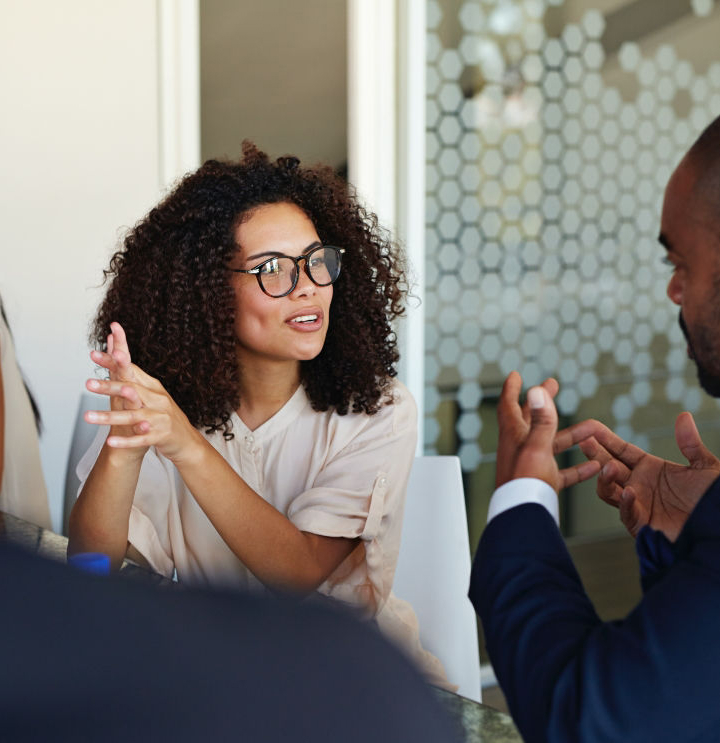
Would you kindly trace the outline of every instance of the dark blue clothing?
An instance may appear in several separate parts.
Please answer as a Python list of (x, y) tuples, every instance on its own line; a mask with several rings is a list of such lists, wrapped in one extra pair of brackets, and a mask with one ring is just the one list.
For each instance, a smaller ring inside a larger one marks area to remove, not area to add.
[(482, 621), (489, 655), (517, 726), (528, 743), (680, 742), (720, 742), (720, 479), (713, 484), (690, 515), (679, 538), (672, 546), (656, 539), (651, 530), (643, 536), (640, 548), (645, 565), (644, 586), (649, 586), (637, 607), (622, 621), (601, 622), (587, 596), (554, 520), (542, 506), (527, 503), (504, 512), (488, 523), (479, 545), (472, 572), (470, 597)]
[(201, 741), (240, 741), (385, 742), (458, 740), (453, 726), (445, 717), (430, 690), (404, 658), (371, 627), (325, 605), (233, 593), (166, 589), (134, 583), (119, 576), (92, 576), (0, 545), (0, 741), (100, 741), (194, 743)]
[(676, 560), (673, 543), (661, 532), (645, 526), (638, 533), (635, 544), (639, 562), (641, 584), (644, 592), (663, 577), (670, 568), (675, 564)]

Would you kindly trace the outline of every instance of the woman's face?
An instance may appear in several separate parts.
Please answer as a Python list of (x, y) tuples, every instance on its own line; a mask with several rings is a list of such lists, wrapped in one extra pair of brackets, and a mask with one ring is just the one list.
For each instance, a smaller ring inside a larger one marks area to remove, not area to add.
[[(254, 361), (299, 361), (312, 359), (320, 353), (327, 333), (333, 289), (332, 285), (322, 287), (314, 284), (309, 278), (301, 262), (297, 284), (290, 294), (277, 298), (266, 295), (261, 289), (255, 275), (235, 273), (236, 316), (235, 326), (240, 364), (246, 368)], [(321, 244), (314, 226), (306, 214), (294, 204), (282, 202), (264, 205), (254, 209), (249, 217), (237, 227), (235, 237), (240, 251), (233, 263), (232, 268), (252, 269), (265, 260), (279, 254), (294, 257), (300, 256)]]

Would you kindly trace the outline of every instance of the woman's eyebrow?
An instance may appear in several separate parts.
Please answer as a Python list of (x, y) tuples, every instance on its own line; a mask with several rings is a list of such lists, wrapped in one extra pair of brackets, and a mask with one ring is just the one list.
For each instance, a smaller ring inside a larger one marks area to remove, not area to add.
[[(260, 253), (259, 253), (248, 256), (245, 260), (249, 261), (254, 260), (265, 257), (279, 257), (286, 256), (286, 254), (276, 251), (265, 251)], [(320, 241), (314, 241), (303, 250), (301, 254), (305, 254), (316, 247), (320, 247), (321, 245)]]
[(266, 251), (264, 252), (255, 254), (248, 256), (245, 260), (249, 261), (265, 257), (279, 257), (285, 255), (277, 251)]

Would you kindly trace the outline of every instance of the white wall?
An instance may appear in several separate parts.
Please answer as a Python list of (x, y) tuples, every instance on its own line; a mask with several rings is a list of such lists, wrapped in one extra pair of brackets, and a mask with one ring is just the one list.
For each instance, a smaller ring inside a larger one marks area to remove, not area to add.
[(88, 356), (87, 329), (101, 296), (102, 271), (123, 227), (131, 225), (157, 200), (159, 189), (158, 14), (155, 1), (98, 2), (91, 0), (0, 0), (0, 254), (0, 289), (16, 341), (18, 357), (39, 404), (46, 427), (40, 444), (54, 527), (60, 526), (66, 460), (78, 399), (93, 368)]

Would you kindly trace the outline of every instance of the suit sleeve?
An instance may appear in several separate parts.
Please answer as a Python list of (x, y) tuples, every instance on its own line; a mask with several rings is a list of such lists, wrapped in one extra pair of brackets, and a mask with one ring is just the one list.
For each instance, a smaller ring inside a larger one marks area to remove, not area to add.
[(720, 613), (720, 486), (716, 482), (696, 507), (676, 545), (676, 564), (646, 592), (640, 604), (622, 621), (601, 622), (585, 592), (555, 523), (543, 506), (524, 504), (500, 514), (488, 525), (480, 541), (473, 568), (470, 597), (482, 621), (489, 655), (513, 716), (526, 742), (578, 743), (621, 740), (625, 742), (671, 740), (716, 741), (720, 730), (720, 643), (717, 636)]

